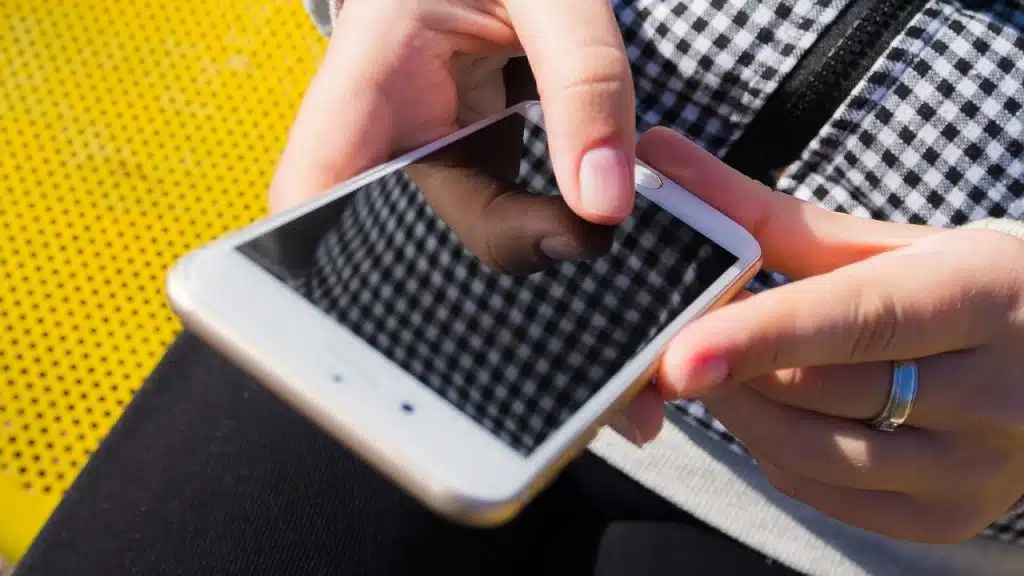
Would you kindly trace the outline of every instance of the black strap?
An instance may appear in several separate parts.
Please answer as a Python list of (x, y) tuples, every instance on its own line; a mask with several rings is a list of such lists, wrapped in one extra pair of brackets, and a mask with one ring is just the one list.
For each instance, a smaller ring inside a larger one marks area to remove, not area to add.
[(798, 159), (800, 154), (831, 118), (873, 65), (925, 4), (928, 0), (854, 0), (818, 39), (767, 102), (726, 156), (725, 161), (738, 170), (771, 186), (775, 185), (779, 171)]

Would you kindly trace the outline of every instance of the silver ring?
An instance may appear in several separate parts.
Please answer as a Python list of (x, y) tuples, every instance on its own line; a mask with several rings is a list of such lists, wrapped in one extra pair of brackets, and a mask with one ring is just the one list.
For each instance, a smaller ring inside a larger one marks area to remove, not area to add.
[(915, 361), (894, 361), (890, 394), (886, 405), (881, 414), (871, 421), (871, 426), (882, 431), (891, 432), (906, 421), (910, 413), (917, 395), (918, 383), (918, 367)]

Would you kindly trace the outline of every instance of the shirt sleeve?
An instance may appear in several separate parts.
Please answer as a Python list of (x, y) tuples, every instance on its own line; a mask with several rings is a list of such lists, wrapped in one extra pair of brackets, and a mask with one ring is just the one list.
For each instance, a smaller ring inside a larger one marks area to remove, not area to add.
[(341, 5), (343, 0), (303, 0), (303, 4), (307, 12), (319, 31), (325, 36), (330, 36), (333, 28), (333, 19)]
[(993, 230), (1003, 232), (1024, 240), (1024, 221), (1010, 219), (1008, 218), (988, 218), (969, 223), (965, 227), (969, 228)]

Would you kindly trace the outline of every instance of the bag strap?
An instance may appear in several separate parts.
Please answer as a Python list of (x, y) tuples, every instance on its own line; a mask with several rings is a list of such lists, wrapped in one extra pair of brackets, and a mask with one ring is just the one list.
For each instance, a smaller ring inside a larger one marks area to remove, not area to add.
[(910, 22), (927, 5), (927, 0), (853, 0), (800, 60), (778, 89), (768, 100), (725, 157), (725, 161), (741, 172), (770, 186), (774, 186), (782, 170), (798, 159), (801, 153), (831, 118), (875, 62)]

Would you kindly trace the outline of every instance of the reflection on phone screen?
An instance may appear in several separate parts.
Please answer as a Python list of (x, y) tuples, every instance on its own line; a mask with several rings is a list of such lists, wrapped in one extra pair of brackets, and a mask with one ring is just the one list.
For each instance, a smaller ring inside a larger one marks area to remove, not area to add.
[(243, 253), (520, 453), (529, 455), (608, 381), (618, 370), (736, 262), (736, 257), (647, 199), (639, 197), (632, 217), (615, 228), (593, 225), (571, 214), (558, 193), (543, 128), (523, 115), (513, 114), (412, 164), (340, 198), (239, 248)]

